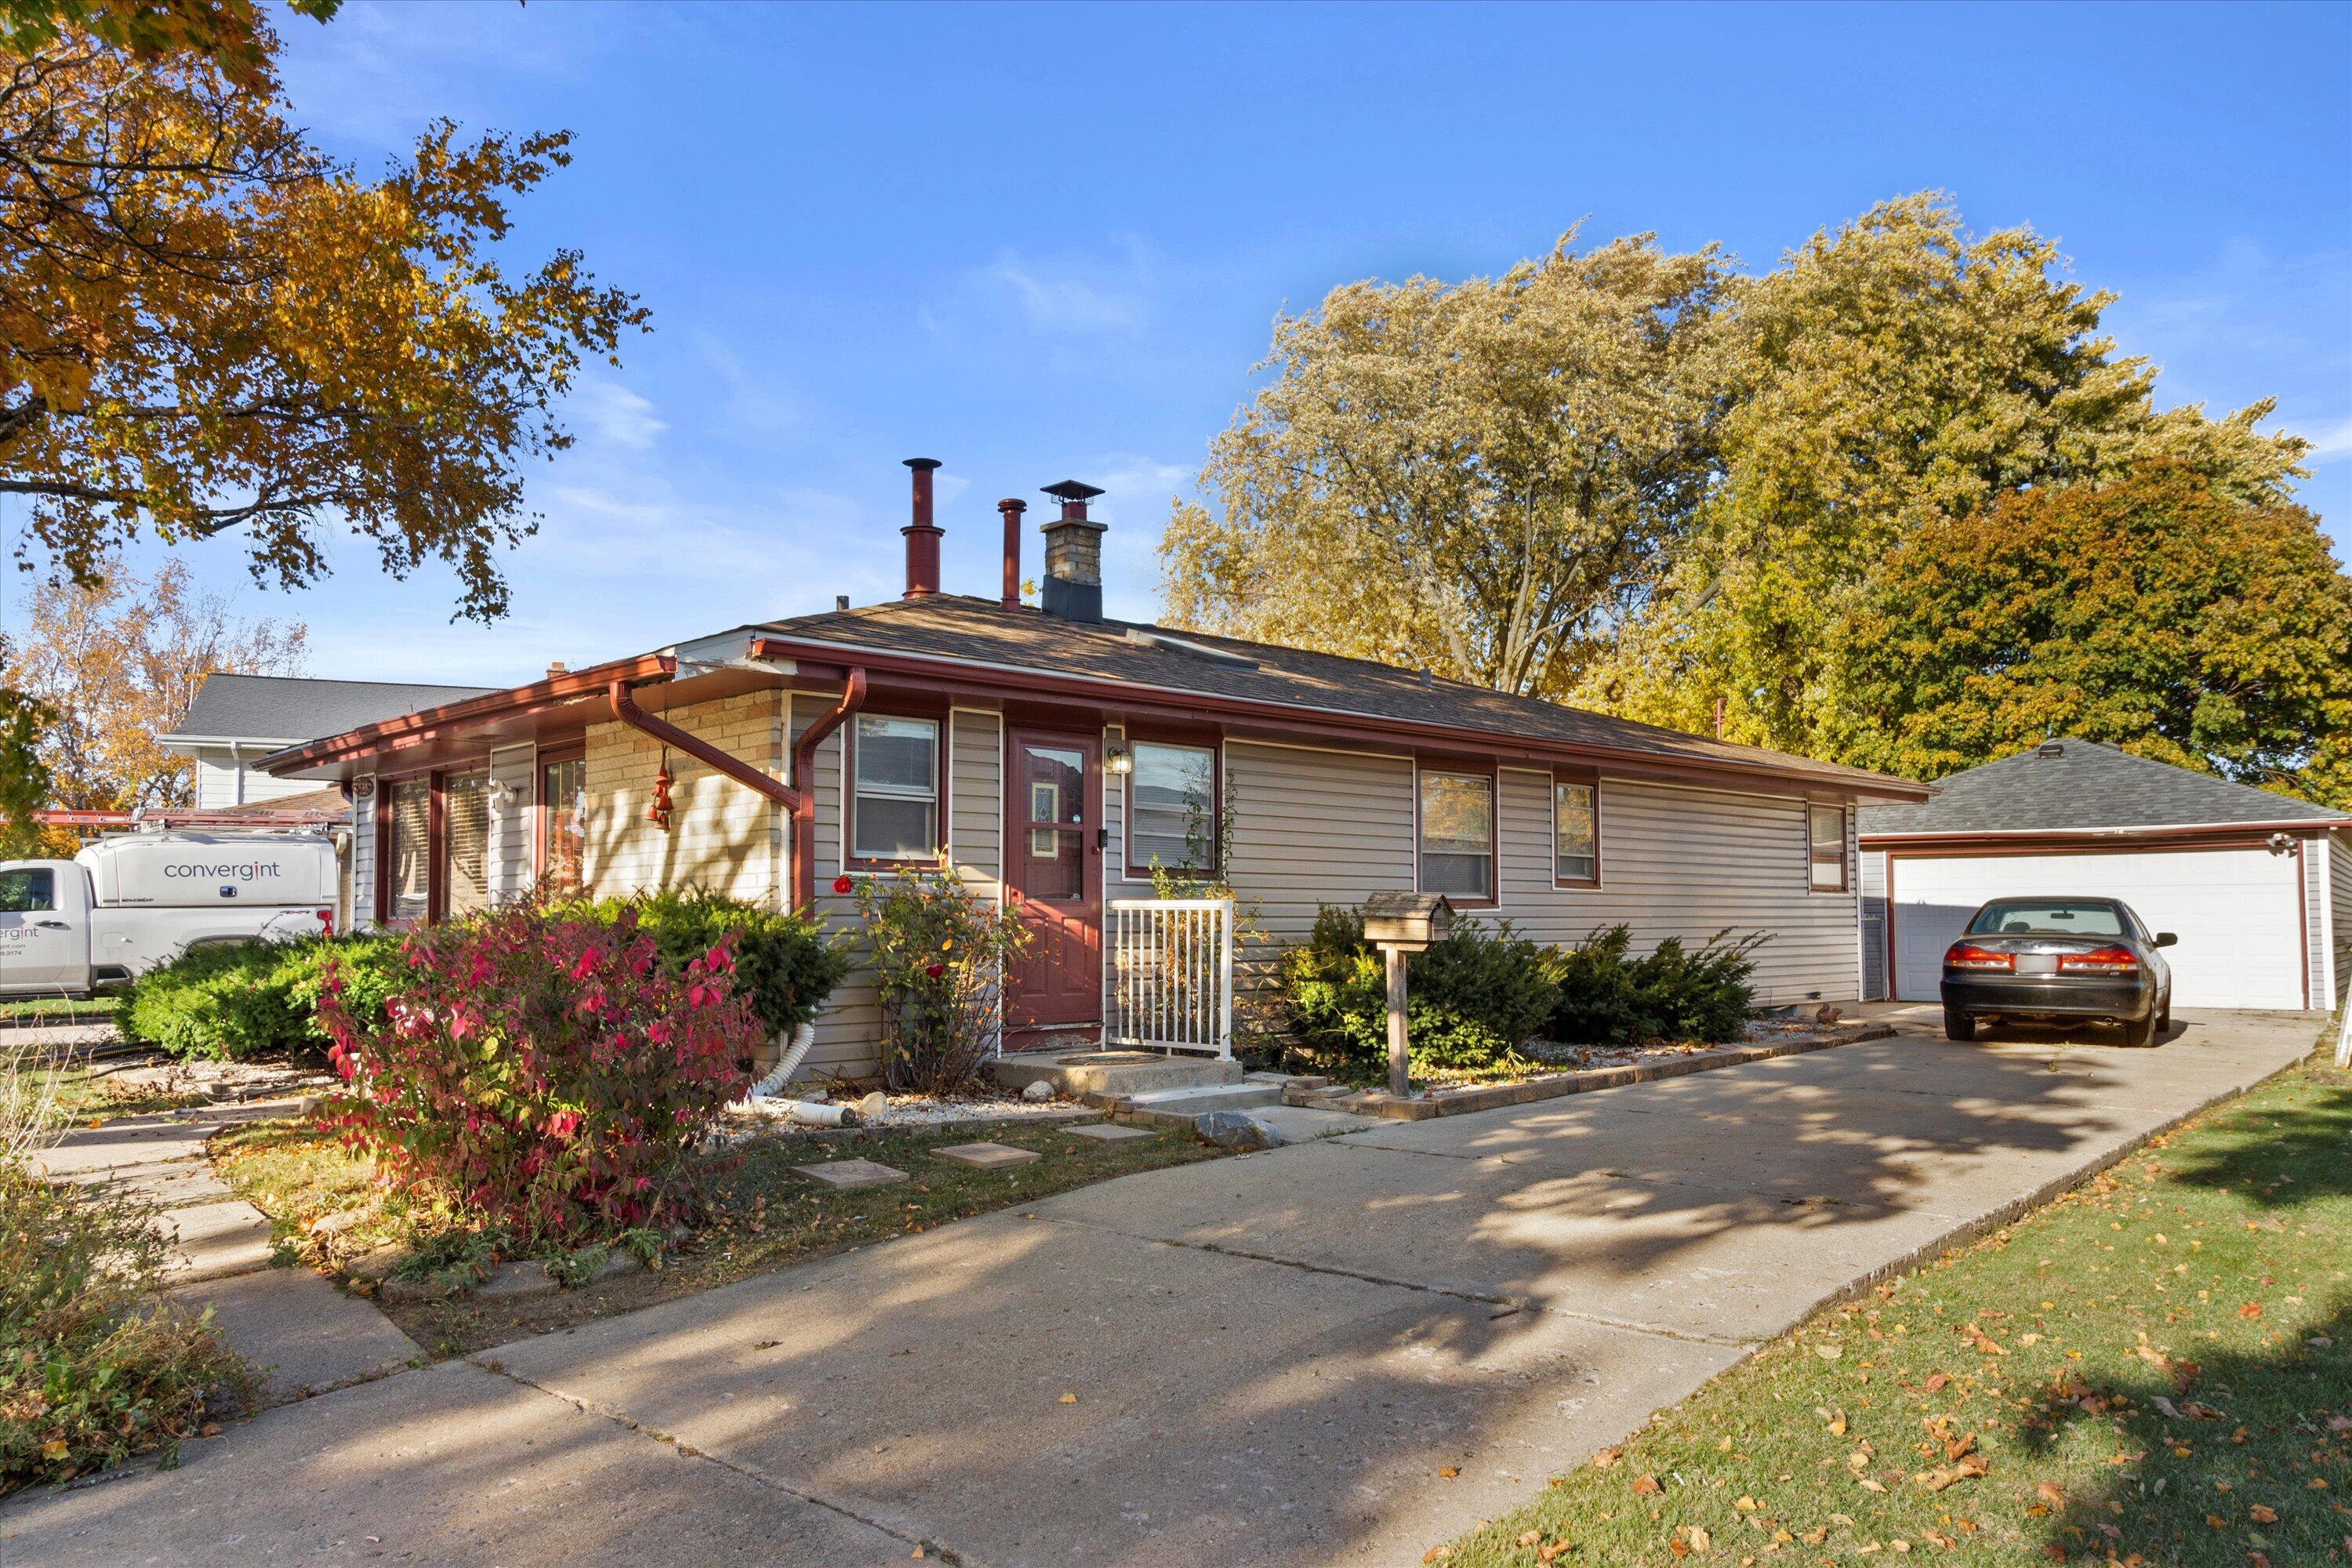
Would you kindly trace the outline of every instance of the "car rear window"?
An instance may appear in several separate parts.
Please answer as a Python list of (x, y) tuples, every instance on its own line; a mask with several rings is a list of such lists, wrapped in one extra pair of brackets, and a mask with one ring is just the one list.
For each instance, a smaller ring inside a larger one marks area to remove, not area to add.
[(1968, 928), (1968, 934), (2072, 934), (2102, 937), (2121, 937), (2127, 934), (2121, 912), (2114, 906), (2104, 902), (2044, 900), (1998, 900), (1982, 908)]

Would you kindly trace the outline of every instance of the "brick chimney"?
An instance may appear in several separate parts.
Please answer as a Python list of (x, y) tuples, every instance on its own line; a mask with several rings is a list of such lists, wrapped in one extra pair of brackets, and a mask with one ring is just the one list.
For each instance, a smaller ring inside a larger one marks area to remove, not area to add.
[(1107, 526), (1087, 517), (1087, 501), (1104, 493), (1099, 488), (1067, 479), (1043, 489), (1060, 502), (1060, 515), (1040, 526), (1045, 541), (1042, 605), (1045, 614), (1074, 621), (1098, 622), (1103, 618), (1099, 540)]
[(940, 531), (933, 521), (933, 471), (942, 465), (936, 459), (919, 458), (904, 460), (912, 474), (911, 521), (901, 531), (906, 540), (906, 585), (903, 596), (909, 598), (938, 594), (940, 590)]

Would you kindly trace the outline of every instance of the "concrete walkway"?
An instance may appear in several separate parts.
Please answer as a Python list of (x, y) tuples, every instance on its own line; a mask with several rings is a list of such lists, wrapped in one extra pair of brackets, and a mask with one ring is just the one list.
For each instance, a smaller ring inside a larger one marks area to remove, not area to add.
[(1834, 1295), (2056, 1189), (2150, 1131), (2301, 1057), (2320, 1026), (2315, 1014), (2189, 1016), (2160, 1049), (1951, 1045), (1914, 1035), (1503, 1111), (1379, 1128), (1266, 1153), (1138, 1175), (281, 1409), (184, 1452), (182, 1467), (0, 1509), (0, 1561), (75, 1565), (318, 1563), (866, 1565), (941, 1555), (973, 1564), (1396, 1564), (1511, 1506)]
[(265, 1214), (235, 1196), (211, 1168), (204, 1152), (208, 1138), (228, 1125), (295, 1113), (295, 1101), (266, 1101), (118, 1119), (73, 1130), (34, 1157), (35, 1167), (54, 1178), (112, 1188), (156, 1206), (156, 1222), (174, 1243), (165, 1271), (174, 1298), (192, 1310), (213, 1309), (221, 1336), (263, 1374), (263, 1401), (274, 1405), (406, 1365), (421, 1354), (417, 1346), (369, 1302), (349, 1296), (306, 1268), (273, 1268), (272, 1226)]

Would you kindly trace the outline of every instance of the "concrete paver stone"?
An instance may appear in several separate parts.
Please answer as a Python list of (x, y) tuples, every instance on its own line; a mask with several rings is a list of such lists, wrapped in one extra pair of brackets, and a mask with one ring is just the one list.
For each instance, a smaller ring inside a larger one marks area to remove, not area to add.
[(793, 1167), (794, 1173), (835, 1188), (851, 1190), (886, 1185), (908, 1179), (906, 1173), (866, 1159), (845, 1159)]
[(974, 1169), (994, 1170), (1026, 1164), (1042, 1157), (1035, 1152), (990, 1142), (970, 1143), (939, 1148), (933, 1152), (940, 1158)]

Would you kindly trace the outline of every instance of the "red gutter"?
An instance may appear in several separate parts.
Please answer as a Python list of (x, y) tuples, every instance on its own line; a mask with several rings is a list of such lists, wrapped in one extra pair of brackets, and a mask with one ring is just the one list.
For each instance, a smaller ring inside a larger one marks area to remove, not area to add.
[(1432, 746), (1484, 755), (1511, 755), (1607, 766), (1615, 774), (1700, 784), (1735, 779), (1769, 782), (1797, 794), (1810, 791), (1890, 801), (1922, 803), (1932, 795), (1930, 785), (1881, 775), (1671, 754), (1417, 721), (1393, 720), (1293, 704), (1146, 687), (1110, 677), (1079, 676), (1008, 667), (981, 667), (947, 656), (902, 655), (814, 641), (760, 636), (752, 640), (751, 657), (793, 659), (803, 667), (855, 661), (877, 674), (902, 674), (936, 691), (1065, 698), (1117, 709), (1196, 720), (1217, 716), (1278, 724), (1269, 734), (1279, 739), (1307, 732), (1394, 747)]
[(693, 757), (713, 769), (780, 804), (797, 814), (804, 804), (802, 793), (714, 745), (642, 710), (632, 700), (626, 682), (616, 679), (609, 683), (609, 702), (615, 720)]
[(675, 659), (666, 655), (650, 654), (569, 672), (513, 689), (467, 699), (364, 726), (266, 755), (257, 764), (271, 773), (349, 760), (374, 752), (419, 744), (448, 726), (525, 715), (599, 695), (613, 682), (638, 683), (675, 674)]
[(1974, 853), (2025, 853), (2075, 849), (2137, 849), (2172, 847), (2256, 847), (2280, 832), (2297, 837), (2352, 828), (2352, 818), (2307, 818), (2220, 824), (2156, 825), (2113, 828), (2023, 829), (1864, 834), (1857, 837), (1860, 848), (1913, 855), (1938, 851)]
[[(846, 671), (844, 694), (835, 706), (809, 726), (793, 746), (793, 778), (801, 786), (793, 806), (793, 834), (791, 852), (795, 890), (795, 909), (811, 909), (814, 900), (814, 855), (815, 793), (814, 772), (816, 748), (864, 706), (868, 680), (865, 668), (853, 667)], [(845, 786), (842, 830), (846, 835), (850, 830), (848, 802), (849, 791)]]

